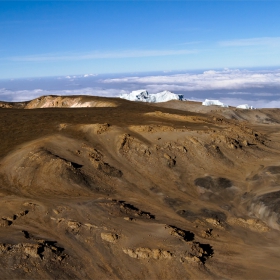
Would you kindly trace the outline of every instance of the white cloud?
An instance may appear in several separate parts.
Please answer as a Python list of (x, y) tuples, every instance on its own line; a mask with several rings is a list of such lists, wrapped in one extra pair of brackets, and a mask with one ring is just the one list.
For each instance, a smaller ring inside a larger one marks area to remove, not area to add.
[(261, 37), (259, 38), (255, 38), (239, 39), (224, 41), (219, 42), (219, 45), (225, 47), (236, 47), (255, 46), (265, 46), (276, 47), (280, 46), (280, 37)]
[(280, 96), (280, 93), (255, 93), (254, 95), (256, 96), (269, 97)]
[[(239, 92), (235, 91), (233, 92), (228, 92), (225, 94), (232, 95), (249, 95), (253, 93), (248, 92)], [(219, 93), (214, 93), (217, 94), (221, 94)]]
[[(265, 97), (269, 97), (280, 96), (280, 93), (275, 93), (261, 92), (257, 93), (247, 92), (239, 92), (233, 91), (235, 92), (228, 92), (224, 94), (229, 95), (251, 95), (253, 94), (254, 96)], [(214, 94), (219, 94), (219, 95), (222, 93), (216, 93)], [(279, 90), (280, 92), (280, 89)]]
[(182, 90), (186, 91), (209, 90), (221, 90), (226, 89), (234, 90), (250, 88), (263, 88), (269, 86), (280, 87), (280, 71), (261, 72), (242, 70), (235, 70), (225, 69), (222, 71), (213, 71), (215, 70), (206, 71), (200, 74), (182, 74), (154, 76), (134, 77), (128, 77), (112, 79), (105, 79), (103, 83), (115, 83), (146, 84), (147, 88), (153, 89), (165, 87), (166, 90)]
[(6, 58), (11, 61), (24, 62), (31, 62), (54, 61), (68, 61), (96, 59), (117, 58), (124, 58), (147, 57), (170, 56), (179, 55), (183, 55), (197, 53), (197, 50), (180, 49), (182, 50), (126, 50), (120, 51), (102, 52), (98, 51), (83, 53), (54, 54), (41, 54), (37, 55), (17, 56)]
[(97, 74), (84, 74), (83, 77), (92, 77), (97, 76)]
[[(146, 90), (150, 93), (156, 93), (167, 90), (179, 94), (184, 94), (185, 98), (190, 99), (203, 101), (205, 98), (210, 99), (218, 99), (223, 103), (235, 106), (242, 104), (247, 104), (256, 108), (265, 107), (280, 107), (280, 70), (268, 71), (256, 71), (224, 69), (220, 71), (211, 70), (200, 73), (168, 74), (159, 75), (135, 76), (134, 77), (128, 76), (120, 78), (102, 80), (102, 76), (98, 79), (92, 80), (81, 75), (62, 77), (58, 84), (59, 90), (48, 90), (40, 88), (40, 84), (37, 80), (33, 83), (39, 88), (31, 90), (11, 90), (4, 88), (0, 89), (0, 100), (15, 101), (27, 101), (43, 95), (88, 95), (110, 97), (115, 97), (142, 88)], [(76, 82), (79, 82), (79, 90)], [(57, 77), (53, 78), (57, 81)]]
[[(87, 88), (71, 90), (57, 90), (49, 91), (41, 89), (12, 91), (4, 88), (3, 87), (0, 91), (0, 100), (8, 100), (14, 102), (18, 102), (31, 100), (40, 96), (47, 95), (59, 95), (63, 96), (78, 95), (88, 95), (108, 97), (116, 97), (122, 94), (130, 93), (130, 90), (123, 90), (111, 88), (110, 89), (94, 88)], [(248, 104), (256, 108), (280, 108), (280, 98), (275, 100), (265, 100), (267, 99), (253, 100), (246, 99), (235, 97), (237, 98), (228, 98), (225, 94), (225, 97), (219, 98), (220, 101), (231, 106), (236, 106), (242, 104)], [(189, 97), (188, 100), (193, 101), (202, 101), (205, 99), (193, 97)], [(165, 85), (161, 88), (167, 88)], [(153, 92), (158, 92), (162, 90), (158, 90)], [(150, 89), (155, 89), (154, 87)], [(279, 96), (280, 94), (276, 95)]]
[(91, 95), (96, 96), (111, 97), (118, 96), (121, 94), (128, 93), (128, 91), (117, 89), (111, 89), (91, 88), (87, 88), (71, 90), (45, 90), (41, 89), (27, 90), (22, 90), (14, 91), (3, 88), (1, 89), (0, 90), (0, 100), (7, 100), (13, 102), (18, 102), (31, 100), (38, 97), (45, 95), (63, 95), (61, 96), (70, 95)]

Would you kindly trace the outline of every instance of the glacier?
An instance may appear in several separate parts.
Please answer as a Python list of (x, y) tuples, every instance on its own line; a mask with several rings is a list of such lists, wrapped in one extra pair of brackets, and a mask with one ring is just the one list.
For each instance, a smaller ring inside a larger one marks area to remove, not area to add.
[(164, 91), (157, 93), (153, 94), (149, 94), (147, 90), (135, 90), (128, 94), (122, 94), (119, 96), (120, 98), (132, 101), (137, 101), (155, 103), (162, 102), (166, 102), (172, 100), (183, 100), (183, 95), (173, 93), (169, 91)]
[(213, 100), (205, 99), (204, 103), (203, 101), (202, 104), (202, 105), (206, 106), (210, 106), (214, 105), (222, 107), (227, 107), (229, 106), (223, 103), (218, 100)]
[(239, 105), (235, 108), (244, 109), (254, 109), (253, 106), (249, 106), (248, 104), (241, 104), (243, 105)]

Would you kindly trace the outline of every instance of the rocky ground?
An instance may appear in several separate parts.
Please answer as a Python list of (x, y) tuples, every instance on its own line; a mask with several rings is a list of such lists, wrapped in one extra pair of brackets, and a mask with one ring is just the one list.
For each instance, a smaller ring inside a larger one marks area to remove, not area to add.
[(93, 97), (65, 97), (47, 96), (29, 102), (0, 104), (0, 201), (0, 279), (220, 279), (279, 279), (280, 241), (279, 237), (280, 221), (280, 109), (245, 110), (233, 108), (206, 107), (194, 102), (176, 101), (154, 104), (131, 102), (125, 100)]

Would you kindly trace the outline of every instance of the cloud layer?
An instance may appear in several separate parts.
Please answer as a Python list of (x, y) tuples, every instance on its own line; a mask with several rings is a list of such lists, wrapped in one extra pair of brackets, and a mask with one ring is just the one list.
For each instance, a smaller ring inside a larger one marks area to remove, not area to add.
[(280, 70), (268, 72), (259, 72), (244, 70), (235, 70), (225, 69), (221, 71), (208, 70), (198, 74), (188, 74), (190, 73), (170, 75), (137, 77), (128, 77), (112, 79), (105, 79), (103, 83), (122, 83), (144, 84), (151, 89), (156, 89), (164, 87), (169, 87), (169, 90), (200, 91), (198, 90), (233, 90), (251, 88), (280, 87)]
[(105, 90), (101, 88), (87, 88), (67, 90), (45, 90), (41, 89), (27, 90), (20, 90), (14, 91), (7, 89), (3, 88), (1, 89), (0, 90), (0, 100), (15, 102), (27, 101), (45, 95), (60, 95), (64, 96), (71, 95), (88, 95), (108, 97), (112, 97), (117, 96), (124, 93), (128, 93), (125, 91), (117, 89), (107, 89)]
[(186, 99), (193, 100), (202, 101), (206, 99), (218, 99), (224, 103), (234, 106), (246, 103), (257, 108), (270, 107), (268, 108), (276, 107), (280, 108), (280, 70), (237, 70), (225, 69), (220, 71), (214, 70), (210, 70), (202, 72), (190, 73), (160, 73), (151, 75), (145, 74), (138, 75), (106, 76), (90, 74), (49, 78), (43, 79), (6, 81), (6, 83), (0, 80), (0, 100), (11, 101), (23, 101), (30, 100), (43, 95), (91, 95), (109, 97), (115, 97), (121, 94), (129, 93), (134, 90), (145, 89), (150, 93), (155, 93), (167, 90), (179, 94), (183, 94)]

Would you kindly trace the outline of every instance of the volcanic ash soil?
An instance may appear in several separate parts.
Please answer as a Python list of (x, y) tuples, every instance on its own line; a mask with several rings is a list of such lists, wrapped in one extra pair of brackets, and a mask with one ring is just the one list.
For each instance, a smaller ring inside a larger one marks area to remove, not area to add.
[(22, 103), (0, 103), (0, 116), (1, 141), (0, 150), (0, 279), (213, 279), (279, 279), (280, 241), (279, 237), (280, 221), (280, 113), (278, 109), (246, 110), (232, 108), (206, 107), (194, 102), (172, 101), (154, 105), (123, 100), (93, 97), (65, 97), (49, 96)]

